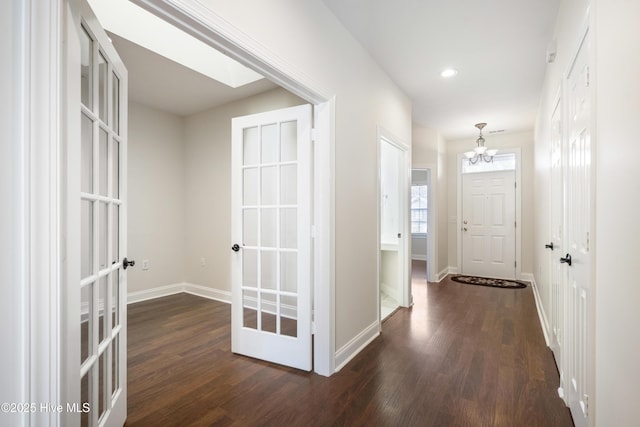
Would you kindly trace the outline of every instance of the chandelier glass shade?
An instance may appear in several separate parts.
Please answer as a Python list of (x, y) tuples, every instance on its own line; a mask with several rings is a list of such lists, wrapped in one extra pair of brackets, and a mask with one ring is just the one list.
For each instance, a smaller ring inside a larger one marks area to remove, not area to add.
[(464, 153), (470, 164), (475, 164), (482, 160), (487, 163), (492, 162), (494, 157), (498, 150), (494, 149), (488, 149), (485, 145), (485, 140), (482, 134), (482, 129), (488, 124), (484, 123), (479, 123), (474, 126), (479, 129), (479, 136), (476, 141), (476, 146), (473, 151), (469, 151)]

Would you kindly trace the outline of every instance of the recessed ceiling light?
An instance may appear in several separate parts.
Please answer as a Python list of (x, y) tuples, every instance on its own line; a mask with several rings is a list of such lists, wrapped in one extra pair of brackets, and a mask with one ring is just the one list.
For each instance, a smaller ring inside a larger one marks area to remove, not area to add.
[(445, 78), (447, 78), (455, 76), (458, 74), (458, 70), (451, 68), (447, 68), (441, 72), (441, 76)]

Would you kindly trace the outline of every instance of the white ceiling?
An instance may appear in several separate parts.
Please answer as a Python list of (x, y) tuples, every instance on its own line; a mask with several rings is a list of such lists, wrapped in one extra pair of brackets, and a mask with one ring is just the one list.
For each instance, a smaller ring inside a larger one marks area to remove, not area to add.
[(278, 86), (264, 78), (237, 88), (233, 88), (146, 49), (112, 33), (108, 33), (116, 49), (128, 70), (129, 80), (129, 99), (139, 103), (182, 116), (186, 116), (260, 93)]
[[(477, 135), (474, 123), (487, 122), (486, 132), (504, 129), (508, 132), (533, 128), (546, 65), (546, 49), (552, 38), (559, 0), (322, 0), (362, 44), (389, 75), (413, 101), (413, 120), (421, 125), (438, 129), (447, 140)], [(458, 76), (450, 79), (441, 78), (440, 72), (449, 66), (459, 70)]]

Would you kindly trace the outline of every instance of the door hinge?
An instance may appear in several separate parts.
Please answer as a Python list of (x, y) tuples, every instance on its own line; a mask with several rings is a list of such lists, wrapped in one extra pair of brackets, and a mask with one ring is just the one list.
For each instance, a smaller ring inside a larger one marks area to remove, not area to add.
[(517, 268), (517, 261), (514, 261), (514, 268)]
[(589, 413), (589, 395), (585, 394), (583, 395), (584, 399), (584, 413), (585, 417), (588, 417)]
[(517, 221), (514, 221), (514, 227), (517, 228)]
[(588, 87), (590, 86), (590, 70), (589, 66), (586, 66), (585, 73), (585, 86)]
[(316, 128), (311, 128), (311, 141), (316, 142), (317, 138), (317, 132)]
[(517, 188), (517, 182), (514, 182), (514, 188)]

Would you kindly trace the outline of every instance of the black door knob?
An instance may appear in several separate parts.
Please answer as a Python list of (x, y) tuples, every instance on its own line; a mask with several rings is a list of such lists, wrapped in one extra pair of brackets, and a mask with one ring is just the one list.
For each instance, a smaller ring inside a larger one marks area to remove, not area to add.
[(565, 257), (560, 258), (560, 262), (568, 264), (570, 267), (572, 264), (572, 259), (571, 255), (567, 253)]
[(233, 251), (238, 252), (240, 250), (240, 246), (238, 244), (234, 244), (231, 248)]
[(548, 243), (550, 244), (545, 244), (545, 248), (549, 249), (554, 250), (554, 247), (553, 242)]
[(129, 260), (125, 257), (122, 262), (123, 269), (125, 269), (126, 270), (130, 265), (131, 267), (135, 266), (135, 260)]

